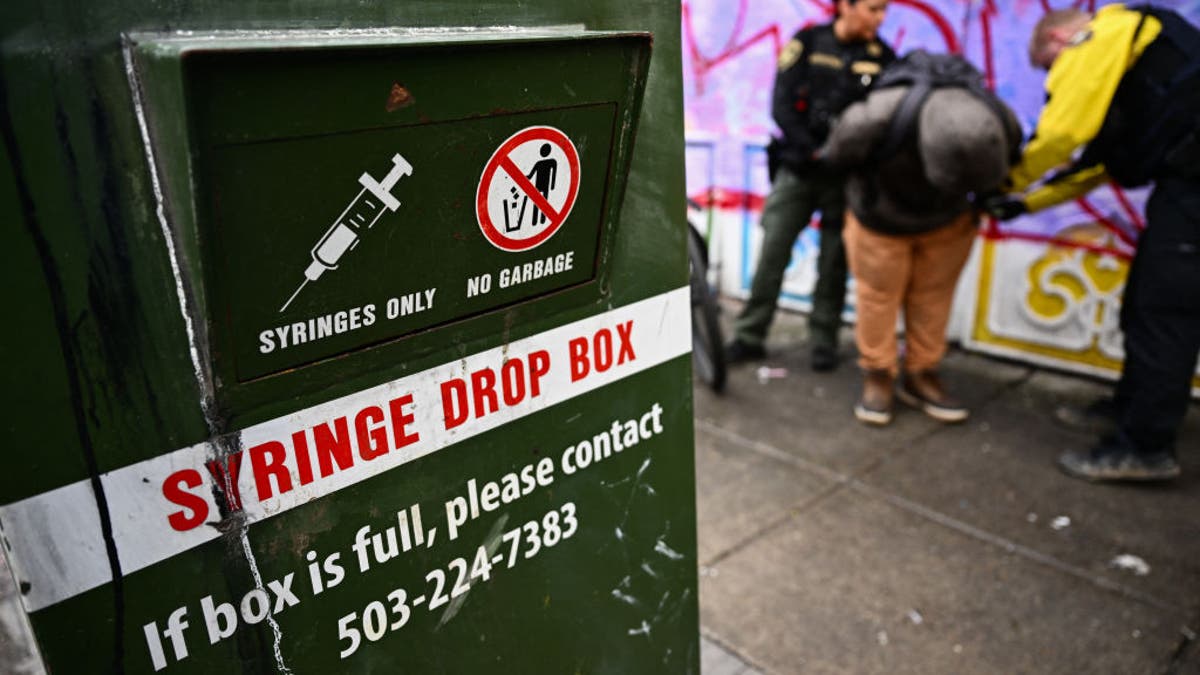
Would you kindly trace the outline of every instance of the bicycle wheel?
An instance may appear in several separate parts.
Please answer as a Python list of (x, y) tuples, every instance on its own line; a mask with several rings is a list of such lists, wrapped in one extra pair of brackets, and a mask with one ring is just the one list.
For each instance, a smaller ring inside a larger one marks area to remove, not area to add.
[(707, 283), (707, 258), (704, 240), (690, 223), (688, 246), (690, 269), (691, 309), (693, 345), (693, 366), (696, 376), (716, 393), (723, 392), (726, 380), (726, 367), (723, 350), (723, 341), (717, 317), (718, 313), (715, 297)]

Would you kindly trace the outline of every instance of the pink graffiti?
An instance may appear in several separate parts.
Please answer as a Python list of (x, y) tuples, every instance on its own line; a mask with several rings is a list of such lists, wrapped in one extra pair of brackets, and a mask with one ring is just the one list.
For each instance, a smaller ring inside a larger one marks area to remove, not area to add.
[[(1081, 5), (1087, 4), (1087, 11), (1091, 12), (1095, 11), (1095, 0), (1087, 0), (1086, 3), (1079, 0), (1073, 0), (1070, 4), (1070, 8), (1075, 9), (1079, 9)], [(1046, 13), (1063, 8), (1051, 7), (1049, 0), (1039, 0), (1043, 9)]]
[(991, 240), (1008, 240), (1027, 241), (1040, 244), (1075, 249), (1081, 249), (1102, 255), (1110, 255), (1128, 261), (1132, 259), (1132, 252), (1108, 246), (1103, 246), (1077, 241), (1069, 240), (1056, 236), (1052, 236), (1023, 232), (1000, 233), (991, 229), (984, 229), (983, 234), (984, 238)]
[(892, 4), (898, 6), (906, 6), (926, 16), (935, 26), (944, 40), (948, 52), (960, 55), (962, 49), (954, 30), (948, 19), (934, 8), (921, 0), (894, 0)]
[[(700, 51), (693, 24), (690, 4), (684, 1), (681, 7), (683, 26), (683, 38), (691, 60), (697, 93), (703, 95), (707, 77), (712, 70), (737, 56), (747, 49), (762, 41), (770, 39), (773, 49), (773, 55), (777, 59), (782, 48), (782, 33), (778, 23), (773, 23), (762, 29), (745, 39), (739, 41), (739, 36), (743, 29), (749, 0), (739, 0), (733, 25), (725, 45), (715, 55), (709, 56)], [(819, 0), (807, 0), (824, 16), (832, 17), (835, 11), (832, 3)], [(801, 28), (812, 25), (813, 21), (807, 21)]]
[(992, 22), (999, 14), (993, 0), (986, 0), (980, 15), (981, 29), (984, 46), (983, 50), (984, 56), (984, 72), (988, 89), (995, 91), (996, 74), (995, 69), (995, 62), (993, 53)]
[(762, 210), (766, 199), (762, 196), (749, 191), (713, 187), (689, 198), (703, 208), (729, 209), (744, 209), (751, 212), (758, 212)]
[[(693, 23), (691, 4), (684, 1), (681, 6), (684, 44), (690, 58), (697, 95), (704, 95), (708, 76), (714, 69), (762, 41), (770, 40), (776, 59), (782, 47), (784, 34), (779, 23), (772, 23), (743, 39), (739, 38), (744, 29), (749, 0), (738, 0), (735, 18), (725, 45), (713, 55), (706, 55), (700, 48)], [(922, 0), (893, 0), (893, 5), (907, 7), (925, 16), (933, 23), (945, 42), (947, 50), (952, 53), (961, 53), (961, 46), (949, 20), (934, 8)], [(829, 18), (835, 15), (835, 4), (821, 0), (807, 0), (821, 16)], [(905, 30), (902, 26), (892, 43), (898, 52)], [(810, 19), (801, 25), (801, 29), (813, 24), (815, 20)]]
[[(776, 58), (789, 34), (780, 22), (772, 22), (749, 34), (747, 28), (749, 0), (736, 0), (735, 14), (723, 46), (715, 51), (702, 49), (694, 25), (692, 3), (682, 2), (683, 35), (697, 95), (703, 96), (716, 70), (742, 56), (746, 51), (759, 44), (770, 44)], [(1122, 188), (1112, 183), (1109, 187), (1120, 213), (1107, 215), (1086, 197), (1075, 200), (1079, 209), (1096, 223), (1114, 235), (1113, 247), (1094, 247), (1100, 251), (1125, 258), (1136, 244), (1137, 234), (1145, 229), (1145, 219)], [(997, 0), (984, 0), (976, 15), (981, 43), (979, 51), (987, 86), (994, 90), (998, 79), (996, 58), (997, 52), (996, 27), (1002, 16)], [(949, 53), (962, 53), (964, 47), (950, 20), (927, 0), (893, 0), (892, 6), (915, 12), (932, 25)], [(763, 196), (747, 190), (727, 189), (710, 186), (697, 198), (706, 205), (721, 208), (747, 209), (753, 213), (762, 209)], [(1009, 238), (1043, 242), (1048, 244), (1090, 248), (1078, 242), (1065, 241), (1052, 234), (1023, 232), (990, 220), (984, 228), (984, 235), (996, 239)], [(827, 0), (805, 0), (813, 12), (801, 28), (833, 16), (835, 5)], [(1096, 0), (1038, 0), (1043, 11), (1058, 9), (1054, 5), (1095, 11)], [(901, 25), (890, 43), (899, 51), (908, 34), (908, 25)], [(961, 35), (967, 35), (969, 11), (965, 16)]]

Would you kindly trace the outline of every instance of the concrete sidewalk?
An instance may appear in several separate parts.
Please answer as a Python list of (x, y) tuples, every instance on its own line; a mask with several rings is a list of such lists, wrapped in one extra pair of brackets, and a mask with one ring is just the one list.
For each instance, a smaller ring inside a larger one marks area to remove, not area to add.
[(1061, 402), (1083, 402), (1110, 390), (1107, 384), (955, 351), (944, 362), (944, 378), (973, 411), (967, 422), (947, 427), (903, 406), (889, 428), (868, 428), (855, 421), (851, 408), (861, 389), (849, 329), (843, 331), (842, 365), (833, 374), (814, 374), (808, 367), (802, 316), (780, 314), (768, 345), (771, 356), (763, 365), (787, 370), (782, 378), (758, 379), (758, 363), (732, 369), (727, 394), (719, 397), (699, 386), (695, 389), (702, 658), (704, 675), (756, 673), (1200, 673), (1200, 406), (1193, 405), (1179, 444), (1184, 477), (1162, 486), (1090, 485), (1057, 472), (1053, 459), (1064, 449), (1086, 447), (1094, 439), (1056, 426), (1050, 412)]

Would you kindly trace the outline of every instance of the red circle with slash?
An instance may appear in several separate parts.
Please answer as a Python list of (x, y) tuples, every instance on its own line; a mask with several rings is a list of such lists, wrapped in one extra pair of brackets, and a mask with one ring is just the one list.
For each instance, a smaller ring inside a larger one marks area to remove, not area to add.
[(476, 200), (476, 213), (481, 230), (490, 243), (504, 251), (519, 252), (535, 248), (555, 234), (566, 220), (576, 200), (580, 178), (580, 166), (578, 152), (568, 136), (556, 128), (545, 126), (534, 126), (517, 131), (500, 145), (485, 165), (479, 183)]

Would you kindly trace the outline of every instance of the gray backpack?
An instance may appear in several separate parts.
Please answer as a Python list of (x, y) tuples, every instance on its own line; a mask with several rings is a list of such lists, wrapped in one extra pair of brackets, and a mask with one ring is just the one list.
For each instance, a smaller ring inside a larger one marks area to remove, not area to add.
[[(923, 50), (915, 50), (889, 65), (874, 82), (872, 91), (895, 86), (911, 87), (898, 106), (882, 142), (874, 150), (872, 158), (876, 164), (892, 156), (907, 139), (916, 137), (918, 116), (927, 98), (934, 89), (947, 88), (962, 88), (973, 94), (994, 110), (1000, 119), (1005, 119), (1007, 114), (1004, 104), (985, 86), (983, 75), (970, 63), (958, 55), (929, 53)], [(1011, 158), (1012, 164), (1019, 160), (1019, 151)], [(1018, 143), (1010, 143), (1013, 148)]]

